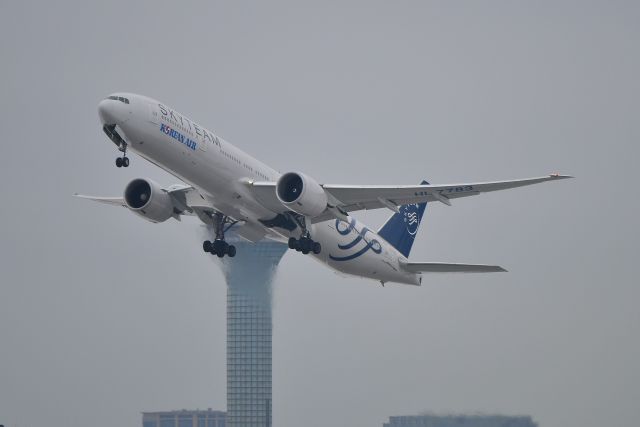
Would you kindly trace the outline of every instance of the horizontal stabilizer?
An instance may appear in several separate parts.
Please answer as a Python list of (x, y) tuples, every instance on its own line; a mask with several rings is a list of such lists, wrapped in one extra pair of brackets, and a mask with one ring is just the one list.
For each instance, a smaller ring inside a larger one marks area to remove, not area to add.
[(404, 270), (413, 273), (479, 273), (502, 272), (508, 271), (499, 266), (479, 264), (442, 263), (430, 262), (419, 263), (413, 262), (401, 263)]

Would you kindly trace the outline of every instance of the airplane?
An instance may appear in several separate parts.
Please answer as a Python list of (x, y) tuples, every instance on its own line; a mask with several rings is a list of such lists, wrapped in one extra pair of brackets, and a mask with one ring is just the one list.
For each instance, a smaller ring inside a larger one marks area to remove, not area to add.
[[(388, 282), (415, 285), (422, 284), (422, 273), (478, 273), (507, 271), (501, 267), (493, 265), (408, 261), (410, 252), (428, 202), (451, 206), (454, 199), (545, 182), (566, 179), (572, 176), (554, 174), (526, 179), (488, 182), (433, 185), (425, 181), (418, 185), (363, 185), (321, 184), (308, 175), (298, 171), (281, 173), (247, 154), (209, 130), (167, 105), (148, 97), (130, 93), (114, 93), (99, 102), (98, 113), (104, 132), (122, 154), (116, 160), (116, 167), (128, 167), (130, 163), (127, 153), (131, 151), (168, 172), (186, 184), (175, 184), (165, 188), (150, 179), (136, 178), (126, 186), (122, 197), (76, 196), (107, 204), (125, 207), (146, 220), (157, 223), (187, 215), (195, 216), (212, 228), (213, 240), (203, 241), (203, 251), (219, 257), (236, 256), (236, 247), (225, 240), (225, 233), (232, 232), (251, 243), (267, 239), (286, 243), (290, 249), (312, 256), (338, 273), (372, 279), (383, 285)], [(381, 228), (375, 231), (351, 216), (352, 211), (387, 208), (393, 213)]]

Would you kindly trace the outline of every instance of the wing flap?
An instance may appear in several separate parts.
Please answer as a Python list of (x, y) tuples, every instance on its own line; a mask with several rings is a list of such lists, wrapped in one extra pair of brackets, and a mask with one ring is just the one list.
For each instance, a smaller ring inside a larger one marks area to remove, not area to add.
[(474, 264), (448, 263), (430, 262), (409, 262), (400, 264), (407, 271), (413, 273), (481, 273), (502, 272), (506, 272), (507, 270), (499, 266), (494, 265)]

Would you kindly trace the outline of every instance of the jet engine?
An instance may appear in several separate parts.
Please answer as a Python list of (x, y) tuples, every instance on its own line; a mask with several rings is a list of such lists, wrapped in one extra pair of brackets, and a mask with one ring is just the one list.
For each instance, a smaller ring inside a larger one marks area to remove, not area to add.
[(147, 220), (156, 223), (165, 221), (174, 215), (174, 204), (169, 194), (156, 183), (150, 180), (139, 178), (131, 181), (126, 187), (124, 193), (124, 199), (127, 206), (130, 210)]
[(281, 176), (278, 180), (276, 186), (276, 194), (279, 201), (287, 208), (299, 214), (312, 217), (320, 215), (327, 208), (327, 196), (323, 188), (313, 179), (301, 173), (295, 172), (289, 172)]

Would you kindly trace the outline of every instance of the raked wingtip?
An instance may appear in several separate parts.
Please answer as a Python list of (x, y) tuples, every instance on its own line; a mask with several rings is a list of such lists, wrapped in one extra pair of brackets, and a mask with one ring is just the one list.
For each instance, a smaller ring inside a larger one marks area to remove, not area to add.
[(557, 173), (553, 173), (548, 175), (553, 179), (571, 179), (575, 178), (574, 176), (570, 175), (565, 175)]

